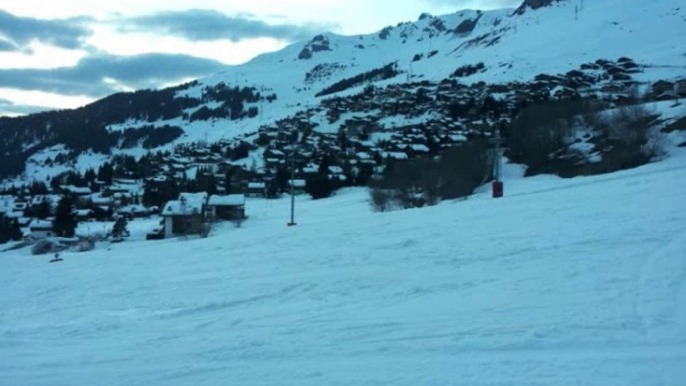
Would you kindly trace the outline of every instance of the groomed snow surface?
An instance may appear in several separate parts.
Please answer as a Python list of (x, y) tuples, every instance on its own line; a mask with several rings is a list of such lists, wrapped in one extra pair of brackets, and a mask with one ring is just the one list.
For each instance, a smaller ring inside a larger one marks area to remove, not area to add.
[(63, 253), (63, 263), (47, 264), (49, 256), (33, 257), (26, 250), (0, 254), (0, 385), (523, 385), (649, 385), (680, 386), (686, 385), (686, 160), (683, 154), (637, 169), (604, 176), (566, 180), (545, 176), (528, 179), (508, 178), (505, 199), (492, 201), (486, 192), (465, 201), (446, 202), (436, 207), (388, 213), (371, 213), (365, 190), (348, 190), (323, 201), (298, 200), (297, 227), (287, 228), (289, 199), (247, 201), (248, 220), (238, 229), (229, 224), (215, 230), (209, 239), (134, 241), (99, 248), (87, 254)]

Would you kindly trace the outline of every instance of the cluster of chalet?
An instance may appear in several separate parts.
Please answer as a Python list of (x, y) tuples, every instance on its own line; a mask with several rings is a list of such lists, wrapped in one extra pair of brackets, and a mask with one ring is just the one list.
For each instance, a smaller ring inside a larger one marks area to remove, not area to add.
[[(288, 178), (288, 189), (303, 193), (308, 179), (323, 172), (334, 182), (344, 184), (349, 176), (365, 171), (372, 174), (380, 174), (391, 160), (401, 160), (435, 154), (442, 149), (458, 145), (476, 136), (491, 136), (497, 122), (510, 121), (511, 113), (519, 103), (553, 99), (562, 100), (580, 97), (603, 99), (619, 103), (632, 97), (638, 86), (647, 86), (634, 79), (634, 75), (647, 69), (626, 57), (616, 61), (600, 60), (582, 65), (579, 69), (556, 75), (539, 74), (532, 82), (523, 83), (493, 84), (478, 83), (467, 86), (454, 78), (435, 83), (425, 81), (391, 85), (383, 89), (368, 88), (362, 93), (344, 98), (336, 97), (324, 98), (317, 107), (305, 110), (271, 125), (261, 127), (257, 133), (249, 133), (233, 142), (218, 143), (213, 147), (191, 146), (166, 157), (158, 167), (158, 174), (147, 183), (165, 183), (171, 180), (192, 180), (201, 172), (215, 176), (218, 194), (240, 193), (250, 197), (270, 196), (277, 170), (294, 168), (295, 178)], [(656, 101), (684, 95), (686, 79), (673, 82), (661, 81), (648, 86)], [(226, 161), (226, 150), (239, 142), (264, 149), (261, 159)], [(500, 102), (498, 120), (485, 113), (476, 101), (483, 101), (489, 95)], [(319, 166), (324, 153), (334, 159), (323, 171)], [(455, 108), (459, 109), (459, 113), (450, 113)]]
[(666, 100), (673, 100), (681, 98), (686, 98), (686, 79), (683, 79), (673, 82), (662, 80), (652, 84), (651, 88), (652, 92), (656, 99), (661, 101)]
[(161, 213), (164, 220), (164, 237), (168, 238), (178, 236), (203, 234), (206, 230), (209, 223), (220, 220), (227, 221), (239, 221), (245, 219), (245, 195), (241, 194), (225, 195), (214, 195), (210, 196), (206, 193), (181, 193), (178, 200), (168, 201)]
[[(633, 77), (638, 73), (652, 70), (626, 57), (615, 61), (601, 60), (581, 65), (579, 69), (556, 75), (541, 74), (528, 83), (487, 84), (483, 82), (467, 85), (455, 77), (436, 83), (427, 81), (390, 85), (382, 89), (367, 87), (363, 92), (351, 96), (322, 98), (320, 104), (230, 141), (222, 141), (212, 144), (193, 144), (176, 147), (175, 152), (153, 159), (151, 177), (145, 178), (145, 188), (165, 187), (178, 182), (198, 181), (200, 177), (211, 176), (216, 185), (213, 190), (217, 195), (182, 193), (178, 198), (163, 205), (164, 235), (169, 236), (202, 232), (203, 223), (215, 218), (231, 220), (244, 217), (245, 197), (270, 197), (274, 194), (278, 174), (287, 171), (285, 188), (298, 194), (304, 192), (309, 179), (324, 175), (335, 185), (343, 186), (362, 173), (371, 177), (382, 173), (390, 162), (424, 156), (435, 156), (443, 149), (456, 146), (472, 138), (491, 136), (497, 123), (509, 121), (520, 104), (549, 100), (565, 100), (579, 97), (605, 100), (619, 104), (636, 96), (637, 89), (648, 90), (652, 100), (668, 100), (686, 97), (686, 79), (642, 83)], [(77, 198), (77, 218), (81, 221), (110, 218), (117, 213), (133, 217), (150, 215), (158, 210), (141, 206), (142, 183), (136, 180), (116, 180), (109, 186), (101, 186), (98, 194), (89, 189), (66, 186), (46, 197), (5, 197), (0, 204), (0, 215), (14, 217), (28, 235), (50, 235), (50, 219), (40, 221), (27, 215), (44, 200), (49, 200), (52, 210), (63, 193)], [(483, 109), (488, 96), (493, 103), (488, 111)]]
[(155, 214), (160, 210), (154, 207), (145, 207), (140, 204), (141, 184), (137, 181), (120, 179), (122, 180), (114, 180), (110, 186), (103, 185), (101, 192), (94, 193), (89, 187), (61, 186), (50, 194), (30, 195), (28, 189), (16, 196), (8, 195), (0, 197), (0, 220), (5, 219), (10, 220), (18, 224), (25, 239), (41, 239), (55, 236), (54, 227), (54, 215), (59, 201), (66, 195), (72, 197), (75, 209), (72, 214), (78, 222), (103, 221), (110, 221), (116, 216), (125, 216), (130, 219), (145, 217)]

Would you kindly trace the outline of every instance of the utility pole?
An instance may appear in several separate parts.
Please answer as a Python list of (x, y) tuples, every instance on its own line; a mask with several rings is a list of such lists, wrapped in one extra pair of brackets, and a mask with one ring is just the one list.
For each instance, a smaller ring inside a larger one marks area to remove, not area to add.
[[(291, 176), (290, 180), (291, 206), (291, 217), (290, 221), (287, 225), (290, 227), (297, 225), (295, 222), (295, 185), (295, 166), (296, 150), (295, 139), (291, 147)], [(295, 135), (297, 136), (297, 131)]]
[(502, 180), (502, 146), (504, 142), (503, 138), (501, 136), (500, 128), (498, 124), (495, 131), (495, 136), (489, 141), (495, 145), (494, 175), (495, 179), (492, 186), (493, 192), (493, 198), (499, 198), (503, 197), (504, 192), (504, 188)]

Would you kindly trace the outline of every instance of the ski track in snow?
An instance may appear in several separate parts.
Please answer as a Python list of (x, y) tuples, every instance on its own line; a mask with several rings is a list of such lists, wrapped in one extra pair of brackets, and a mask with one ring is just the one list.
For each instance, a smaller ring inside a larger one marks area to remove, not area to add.
[(685, 155), (682, 150), (664, 161), (611, 175), (566, 180), (548, 176), (520, 179), (515, 165), (506, 166), (506, 198), (492, 201), (487, 193), (430, 208), (387, 213), (372, 213), (364, 189), (345, 190), (330, 199), (315, 202), (299, 196), (296, 209), (297, 228), (286, 227), (289, 199), (248, 201), (249, 218), (241, 228), (220, 225), (208, 239), (131, 241), (83, 254), (64, 253), (65, 261), (56, 266), (23, 250), (0, 254), (0, 276), (6, 288), (0, 301), (0, 385), (90, 384), (95, 385), (267, 385), (636, 385), (683, 386), (686, 357), (686, 213), (682, 210), (686, 181)]

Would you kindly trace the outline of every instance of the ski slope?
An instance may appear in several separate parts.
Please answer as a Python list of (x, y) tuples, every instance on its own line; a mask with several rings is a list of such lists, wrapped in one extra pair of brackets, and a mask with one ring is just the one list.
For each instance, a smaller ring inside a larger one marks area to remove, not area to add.
[(507, 166), (506, 198), (492, 201), (486, 192), (464, 201), (446, 202), (436, 207), (387, 213), (372, 213), (364, 189), (344, 190), (332, 199), (313, 201), (303, 198), (297, 202), (297, 227), (287, 228), (289, 199), (248, 201), (249, 218), (240, 229), (227, 225), (214, 230), (209, 239), (130, 241), (82, 254), (63, 253), (64, 263), (51, 264), (24, 251), (0, 253), (0, 279), (4, 288), (0, 301), (0, 385), (494, 385), (630, 385), (683, 386), (686, 378), (686, 155), (683, 149), (664, 161), (610, 175), (564, 180), (546, 175), (522, 180), (517, 166)]

